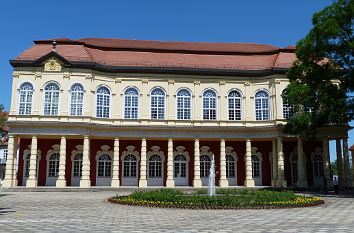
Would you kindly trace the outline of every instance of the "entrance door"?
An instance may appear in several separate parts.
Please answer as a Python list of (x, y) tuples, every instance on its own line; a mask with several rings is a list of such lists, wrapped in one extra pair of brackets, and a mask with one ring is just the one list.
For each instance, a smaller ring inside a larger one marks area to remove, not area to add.
[(261, 161), (258, 156), (254, 155), (252, 155), (252, 175), (255, 182), (255, 186), (262, 186), (262, 176), (261, 172), (262, 170), (261, 165)]
[(97, 171), (96, 186), (110, 186), (112, 177), (111, 175), (112, 171), (112, 160), (109, 154), (103, 154), (99, 156), (97, 163)]
[(323, 160), (321, 155), (315, 155), (313, 162), (314, 186), (322, 186), (323, 184)]
[(74, 157), (72, 164), (73, 164), (72, 169), (72, 173), (71, 186), (79, 186), (82, 174), (82, 168), (83, 154), (76, 154)]
[(148, 186), (163, 186), (163, 163), (162, 159), (160, 155), (154, 154), (149, 157), (148, 166)]
[(234, 156), (228, 154), (227, 156), (226, 154), (226, 176), (228, 181), (228, 185), (231, 186), (235, 186), (237, 185), (236, 168), (236, 161)]
[(59, 170), (59, 160), (60, 156), (59, 153), (55, 152), (51, 154), (48, 161), (47, 173), (46, 186), (55, 186), (58, 178)]
[(174, 177), (175, 185), (178, 186), (187, 186), (188, 184), (188, 163), (186, 158), (187, 157), (181, 154), (179, 154), (175, 156), (174, 161)]
[(210, 156), (206, 155), (201, 155), (200, 158), (200, 175), (202, 183), (202, 186), (208, 186), (209, 174), (210, 174), (211, 160)]

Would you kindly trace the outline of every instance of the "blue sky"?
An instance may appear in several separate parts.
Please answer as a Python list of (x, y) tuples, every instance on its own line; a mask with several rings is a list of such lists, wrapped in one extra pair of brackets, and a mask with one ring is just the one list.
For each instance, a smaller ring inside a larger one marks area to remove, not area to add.
[[(282, 47), (295, 44), (299, 39), (303, 38), (312, 27), (311, 18), (314, 13), (331, 4), (332, 0), (298, 0), (294, 1), (274, 0), (249, 0), (245, 1), (225, 0), (178, 0), (173, 1), (159, 0), (145, 1), (141, 0), (117, 1), (112, 0), (98, 1), (91, 0), (29, 1), (11, 0), (13, 1), (0, 1), (0, 25), (1, 31), (0, 42), (0, 101), (9, 111), (11, 94), (12, 68), (9, 64), (8, 60), (13, 58), (33, 44), (33, 40), (63, 37), (71, 38), (98, 37), (176, 41), (236, 42), (249, 42), (271, 44)], [(354, 134), (350, 132), (349, 144), (354, 143)], [(331, 158), (335, 156), (334, 147), (331, 142)]]

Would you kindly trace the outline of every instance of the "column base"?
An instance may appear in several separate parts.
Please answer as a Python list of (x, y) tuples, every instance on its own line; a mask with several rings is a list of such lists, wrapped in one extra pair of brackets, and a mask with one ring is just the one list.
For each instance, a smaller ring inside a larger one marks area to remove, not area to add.
[(271, 185), (272, 187), (276, 187), (277, 185), (277, 180), (276, 179), (272, 179), (271, 181)]
[(201, 188), (202, 187), (202, 183), (200, 179), (197, 179), (193, 180), (193, 187), (196, 188)]
[(220, 179), (219, 183), (219, 187), (229, 187), (229, 183), (227, 179)]
[(10, 188), (14, 187), (14, 183), (16, 183), (12, 180), (8, 179), (5, 178), (2, 183), (2, 187), (5, 188)]
[(280, 179), (276, 180), (276, 187), (282, 188), (286, 188), (287, 187), (287, 183), (285, 179)]
[(31, 188), (37, 187), (37, 180), (35, 179), (27, 179), (26, 183), (26, 187)]
[(119, 179), (112, 179), (111, 182), (111, 187), (118, 188), (120, 186), (120, 182)]
[(254, 179), (246, 179), (244, 183), (245, 187), (255, 187), (255, 184)]
[(175, 183), (173, 179), (167, 179), (166, 182), (166, 187), (171, 188), (175, 187)]
[(81, 179), (80, 182), (80, 188), (90, 188), (91, 186), (91, 180), (89, 179)]
[(147, 180), (145, 179), (143, 180), (139, 180), (139, 187), (144, 188), (148, 187), (147, 186)]
[(56, 182), (56, 188), (62, 188), (66, 187), (66, 180), (64, 179), (58, 179)]

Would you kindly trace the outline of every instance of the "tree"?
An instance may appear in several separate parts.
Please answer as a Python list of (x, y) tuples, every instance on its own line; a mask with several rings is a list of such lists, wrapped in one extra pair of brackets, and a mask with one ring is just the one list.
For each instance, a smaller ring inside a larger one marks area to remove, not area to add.
[(289, 120), (284, 130), (288, 133), (310, 136), (316, 134), (316, 129), (326, 125), (347, 125), (349, 120), (353, 119), (354, 115), (354, 103), (353, 99), (349, 94), (354, 91), (354, 79), (353, 75), (354, 59), (354, 41), (353, 37), (354, 19), (354, 0), (335, 0), (332, 5), (315, 14), (312, 19), (313, 27), (304, 39), (300, 40), (297, 44), (296, 54), (298, 59), (289, 71), (287, 75), (291, 84), (286, 88), (284, 98), (293, 106), (295, 114)]
[(6, 120), (7, 119), (7, 115), (5, 111), (4, 113), (4, 107), (1, 103), (0, 105), (0, 126), (2, 126)]
[(337, 162), (337, 160), (333, 161), (332, 161), (330, 165), (331, 166), (331, 170), (333, 175), (338, 175)]

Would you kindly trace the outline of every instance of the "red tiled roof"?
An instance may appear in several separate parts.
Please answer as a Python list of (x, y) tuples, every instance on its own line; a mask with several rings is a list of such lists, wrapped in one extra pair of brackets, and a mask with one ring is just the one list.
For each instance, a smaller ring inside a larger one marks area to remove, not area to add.
[(21, 61), (35, 61), (51, 52), (53, 47), (52, 44), (54, 40), (57, 42), (56, 53), (58, 54), (69, 62), (93, 63), (108, 67), (149, 67), (172, 68), (185, 68), (223, 70), (221, 69), (233, 70), (254, 71), (280, 69), (288, 69), (296, 59), (294, 46), (289, 46), (283, 49), (275, 46), (258, 44), (244, 43), (217, 43), (195, 42), (169, 42), (116, 39), (92, 38), (87, 38), (76, 40), (72, 40), (65, 38), (45, 40), (35, 41), (35, 45), (25, 51), (12, 61), (13, 65)]
[(350, 151), (354, 151), (354, 143), (349, 149)]

